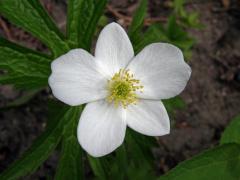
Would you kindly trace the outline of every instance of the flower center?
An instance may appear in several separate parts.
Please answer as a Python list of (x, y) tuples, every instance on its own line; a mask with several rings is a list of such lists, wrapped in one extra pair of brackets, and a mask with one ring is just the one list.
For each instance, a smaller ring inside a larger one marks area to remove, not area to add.
[(129, 70), (121, 69), (120, 69), (118, 73), (115, 73), (113, 77), (108, 81), (108, 86), (109, 94), (107, 98), (107, 101), (111, 103), (112, 101), (117, 108), (120, 104), (121, 105), (125, 108), (130, 104), (136, 104), (138, 99), (136, 93), (138, 91), (142, 92), (143, 86), (141, 85), (139, 80), (133, 78), (133, 74), (130, 74)]

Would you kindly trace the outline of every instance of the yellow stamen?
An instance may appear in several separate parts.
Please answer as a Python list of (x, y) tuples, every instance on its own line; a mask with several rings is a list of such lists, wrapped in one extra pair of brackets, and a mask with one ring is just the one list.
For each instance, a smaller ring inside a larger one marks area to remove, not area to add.
[(133, 78), (133, 74), (132, 74), (128, 71), (130, 70), (120, 69), (118, 73), (115, 73), (113, 77), (108, 81), (108, 85), (109, 95), (106, 100), (110, 103), (112, 103), (112, 101), (117, 108), (120, 104), (121, 105), (125, 108), (130, 104), (136, 104), (138, 99), (137, 94), (136, 96), (136, 91), (138, 91), (142, 92), (143, 88), (142, 84), (141, 86), (139, 80)]

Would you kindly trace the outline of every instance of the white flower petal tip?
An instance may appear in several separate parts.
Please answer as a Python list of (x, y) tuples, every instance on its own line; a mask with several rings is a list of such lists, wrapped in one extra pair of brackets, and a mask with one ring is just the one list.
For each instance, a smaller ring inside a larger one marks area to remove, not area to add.
[(107, 91), (105, 88), (107, 81), (107, 79), (99, 73), (98, 69), (94, 61), (94, 57), (86, 51), (82, 49), (74, 49), (54, 60), (51, 65), (52, 73), (48, 80), (50, 88), (52, 89), (54, 96), (63, 102), (69, 105), (74, 106), (93, 101), (105, 98), (107, 95)]
[(191, 69), (189, 65), (185, 61), (181, 50), (175, 46), (167, 43), (154, 43), (145, 47), (131, 62), (127, 68), (131, 70), (137, 79), (141, 81), (144, 87), (144, 92), (138, 94), (141, 98), (148, 99), (157, 99), (155, 100), (163, 99), (167, 99), (175, 96), (181, 93), (185, 87), (190, 77), (191, 73)]
[(105, 73), (110, 75), (111, 76), (115, 73), (121, 68), (125, 68), (130, 61), (134, 56), (134, 51), (131, 43), (126, 32), (125, 31), (121, 26), (116, 23), (111, 23), (104, 27), (104, 28), (100, 33), (96, 44), (95, 55), (96, 59)]
[(170, 133), (170, 124), (169, 117), (165, 108), (162, 102), (160, 101), (144, 100), (140, 100), (137, 105), (131, 105), (127, 110), (126, 108), (127, 125), (134, 130), (142, 134), (150, 136), (162, 136)]
[(85, 108), (81, 116), (77, 132), (79, 142), (83, 149), (88, 152), (91, 156), (96, 157), (100, 157), (108, 154), (112, 152), (120, 146), (123, 142), (125, 136), (126, 126), (123, 109), (119, 108), (116, 108), (104, 100), (100, 101), (94, 102), (88, 104)]

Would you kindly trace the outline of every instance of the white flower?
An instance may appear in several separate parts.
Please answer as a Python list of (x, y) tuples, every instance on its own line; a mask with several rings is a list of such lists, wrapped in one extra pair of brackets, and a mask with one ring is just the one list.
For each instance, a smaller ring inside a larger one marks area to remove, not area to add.
[(175, 46), (165, 43), (154, 43), (147, 46), (135, 57), (133, 48), (129, 39), (126, 33), (122, 27), (115, 23), (111, 23), (104, 28), (100, 34), (96, 46), (95, 57), (82, 49), (76, 49), (72, 50), (53, 61), (51, 66), (52, 73), (49, 79), (49, 84), (55, 97), (67, 104), (74, 106), (88, 103), (82, 113), (77, 130), (77, 134), (79, 142), (83, 148), (91, 155), (97, 157), (103, 156), (113, 151), (123, 143), (126, 129), (127, 126), (143, 134), (151, 136), (161, 136), (169, 133), (170, 129), (169, 117), (161, 100), (173, 97), (179, 94), (185, 87), (191, 73), (191, 68), (185, 63), (182, 52)]

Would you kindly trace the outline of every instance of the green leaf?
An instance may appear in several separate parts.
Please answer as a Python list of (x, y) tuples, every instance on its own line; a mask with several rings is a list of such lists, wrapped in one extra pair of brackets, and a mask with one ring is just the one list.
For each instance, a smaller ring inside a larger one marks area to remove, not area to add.
[(177, 46), (178, 47), (182, 50), (185, 57), (189, 57), (190, 56), (185, 56), (190, 54), (189, 50), (190, 51), (195, 42), (194, 38), (189, 37), (188, 33), (184, 31), (184, 29), (176, 23), (176, 21), (175, 16), (170, 16), (166, 27), (164, 27), (159, 24), (155, 24), (150, 26), (144, 34), (137, 39), (137, 42), (136, 39), (134, 45), (134, 49), (137, 53), (138, 52), (147, 45), (151, 43), (158, 42), (163, 42), (170, 43)]
[(150, 26), (145, 33), (141, 36), (139, 36), (137, 40), (133, 43), (135, 52), (137, 53), (141, 50), (147, 45), (156, 42), (167, 42), (168, 40), (168, 38), (165, 32), (165, 31), (162, 26), (158, 24), (153, 24), (155, 25)]
[(192, 12), (194, 13), (189, 13), (188, 22), (190, 27), (200, 28), (204, 27), (199, 21), (199, 13), (197, 12)]
[(189, 12), (185, 10), (184, 6), (187, 1), (185, 0), (174, 0), (174, 4), (173, 2), (174, 8), (174, 12), (176, 16), (177, 16), (179, 20), (182, 25), (182, 26), (190, 28), (198, 28), (200, 29), (204, 27), (203, 24), (200, 23), (199, 18), (199, 13), (197, 12)]
[(137, 9), (135, 13), (134, 14), (132, 22), (129, 28), (128, 33), (130, 37), (130, 39), (133, 39), (136, 33), (141, 29), (144, 22), (144, 19), (146, 15), (147, 11), (147, 7), (148, 1), (146, 0), (141, 0), (140, 4)]
[(114, 173), (113, 171), (113, 178), (116, 177), (118, 177), (118, 179), (123, 179), (121, 180), (127, 179), (126, 176), (127, 178), (128, 170), (128, 164), (129, 160), (128, 158), (126, 149), (125, 144), (122, 144), (116, 151), (116, 156), (114, 162), (116, 162), (117, 166), (116, 170), (115, 171)]
[(236, 180), (240, 178), (240, 146), (235, 144), (226, 144), (207, 151), (201, 154), (196, 156), (191, 159), (179, 164), (175, 168), (171, 170), (165, 175), (159, 178), (159, 180), (214, 180), (212, 179), (221, 180)]
[(97, 178), (102, 180), (109, 179), (123, 180), (126, 179), (127, 175), (128, 166), (127, 162), (127, 158), (126, 151), (124, 145), (121, 145), (117, 150), (110, 154), (106, 156), (100, 158), (96, 158), (89, 156), (88, 157), (89, 162), (94, 174)]
[(69, 118), (66, 125), (65, 125), (63, 133), (62, 148), (61, 156), (60, 160), (55, 177), (56, 180), (64, 180), (68, 179), (75, 180), (83, 179), (84, 175), (83, 166), (83, 153), (77, 139), (77, 127), (82, 109), (82, 107), (71, 107), (67, 113)]
[(66, 124), (71, 117), (72, 114), (68, 113), (69, 112), (67, 108), (62, 108), (57, 110), (60, 112), (52, 119), (50, 119), (48, 126), (46, 130), (33, 144), (28, 151), (23, 154), (21, 158), (16, 161), (6, 170), (0, 175), (0, 179), (9, 180), (14, 180), (33, 172), (48, 158), (51, 153), (56, 147), (60, 141), (61, 138), (64, 125)]
[(173, 3), (175, 12), (178, 13), (184, 9), (184, 5), (186, 2), (186, 0), (174, 0), (174, 2)]
[(83, 4), (84, 0), (68, 0), (67, 20), (67, 38), (70, 46), (73, 47), (78, 47), (78, 41), (80, 33), (80, 19), (84, 17), (81, 17), (81, 7)]
[(170, 40), (174, 42), (175, 41), (185, 40), (188, 36), (188, 33), (179, 25), (177, 23), (176, 17), (173, 15), (169, 17), (166, 29), (167, 36), (169, 39)]
[(96, 177), (101, 180), (104, 180), (108, 179), (108, 173), (106, 172), (109, 172), (105, 170), (106, 168), (107, 166), (108, 168), (108, 163), (105, 158), (107, 157), (97, 158), (95, 158), (91, 156), (88, 155), (88, 160), (90, 164), (92, 170)]
[(105, 7), (107, 2), (107, 0), (68, 0), (68, 13), (67, 32), (70, 46), (73, 47), (79, 47), (83, 48), (90, 51), (92, 39), (96, 29), (98, 21), (103, 13)]
[(17, 87), (25, 89), (39, 88), (43, 87), (47, 85), (47, 80), (50, 73), (50, 64), (51, 60), (45, 55), (23, 47), (19, 46), (1, 38), (0, 39), (0, 68), (7, 71), (5, 74), (0, 76), (0, 84), (13, 84)]
[(106, 156), (99, 158), (95, 158), (88, 156), (89, 163), (93, 171), (97, 178), (102, 180), (109, 179), (123, 180), (126, 179), (136, 179), (143, 180), (147, 178), (150, 180), (152, 179), (156, 179), (154, 176), (153, 169), (154, 159), (152, 155), (151, 150), (156, 145), (156, 141), (154, 138), (146, 137), (128, 129), (126, 136), (126, 142), (120, 146), (117, 150), (110, 154)]
[(31, 33), (49, 47), (54, 54), (55, 58), (56, 57), (62, 54), (68, 50), (69, 48), (65, 42), (64, 43), (64, 38), (63, 36), (51, 19), (47, 14), (40, 3), (39, 0), (1, 0), (0, 3), (0, 14), (7, 18), (9, 20), (13, 23)]
[(223, 133), (221, 139), (220, 144), (233, 143), (235, 143), (240, 144), (240, 115), (236, 117), (235, 117), (228, 126)]
[(177, 109), (182, 109), (186, 107), (186, 105), (182, 98), (178, 96), (176, 96), (176, 97), (164, 100), (163, 101), (164, 105), (166, 108), (169, 114), (174, 114), (174, 110)]
[(151, 151), (153, 147), (156, 147), (156, 140), (155, 138), (142, 135), (128, 128), (126, 136), (126, 145), (128, 156), (129, 162), (128, 173), (129, 179), (144, 179), (148, 178), (152, 179), (153, 174), (153, 170), (154, 158)]

